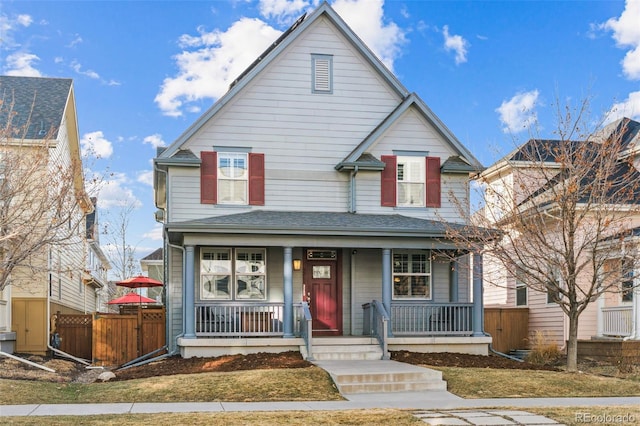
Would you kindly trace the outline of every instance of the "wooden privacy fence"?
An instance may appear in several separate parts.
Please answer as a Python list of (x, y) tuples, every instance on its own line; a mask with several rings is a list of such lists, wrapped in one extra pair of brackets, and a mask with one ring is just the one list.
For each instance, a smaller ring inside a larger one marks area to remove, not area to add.
[(88, 360), (92, 359), (92, 315), (74, 314), (62, 314), (58, 313), (55, 317), (55, 328), (54, 332), (58, 334), (59, 340), (52, 338), (52, 346), (76, 357)]
[(110, 366), (120, 365), (161, 348), (165, 345), (165, 308), (147, 308), (139, 307), (135, 311), (127, 310), (128, 314), (94, 314), (93, 323), (93, 365)]
[(528, 308), (485, 308), (484, 313), (484, 330), (492, 336), (492, 346), (497, 351), (506, 353), (512, 350), (528, 348)]
[(165, 307), (155, 308), (137, 307), (125, 310), (122, 314), (95, 313), (91, 315), (77, 315), (57, 314), (55, 318), (55, 330), (60, 338), (60, 350), (80, 358), (91, 360), (94, 365), (105, 366), (115, 366), (120, 365), (161, 348), (165, 345)]

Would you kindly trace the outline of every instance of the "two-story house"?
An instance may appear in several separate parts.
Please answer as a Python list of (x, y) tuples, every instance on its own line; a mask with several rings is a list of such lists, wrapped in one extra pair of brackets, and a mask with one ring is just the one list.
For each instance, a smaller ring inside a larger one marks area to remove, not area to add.
[(480, 281), (471, 279), (470, 254), (447, 239), (447, 229), (464, 225), (458, 210), (460, 200), (468, 208), (469, 176), (483, 167), (415, 93), (409, 92), (326, 2), (308, 16), (303, 16), (233, 82), (228, 92), (155, 158), (154, 196), (164, 228), (169, 348), (185, 357), (264, 351), (302, 350), (308, 358), (323, 345), (381, 345), (383, 357), (387, 349), (487, 353), (489, 340), (482, 332), (482, 303)]
[[(6, 285), (0, 295), (0, 341), (4, 351), (45, 354), (50, 348), (51, 318), (57, 313), (88, 313), (96, 310), (97, 297), (96, 292), (104, 283), (85, 274), (87, 258), (89, 252), (85, 216), (95, 208), (85, 191), (73, 84), (72, 79), (0, 76), (1, 115), (4, 131), (0, 145), (3, 176), (2, 206), (3, 210), (1, 247), (13, 264)], [(2, 272), (9, 271), (5, 262)]]
[[(543, 218), (539, 230), (551, 247), (554, 235), (558, 235), (557, 241), (562, 241), (558, 228), (559, 207), (557, 201), (549, 197), (551, 185), (558, 184), (564, 180), (562, 162), (555, 158), (565, 152), (578, 152), (589, 144), (594, 144), (593, 153), (600, 153), (602, 141), (610, 140), (612, 148), (618, 154), (612, 162), (608, 179), (609, 185), (599, 191), (582, 189), (591, 183), (588, 169), (580, 182), (583, 187), (575, 192), (582, 194), (574, 210), (583, 217), (576, 228), (575, 241), (589, 241), (580, 246), (583, 255), (574, 258), (594, 260), (578, 272), (576, 290), (579, 298), (588, 298), (590, 294), (597, 293), (579, 317), (577, 335), (579, 340), (601, 340), (640, 339), (640, 263), (638, 259), (640, 215), (638, 211), (640, 188), (640, 123), (625, 117), (608, 125), (587, 140), (530, 140), (482, 172), (478, 178), (487, 186), (484, 216), (488, 221), (505, 232), (515, 232), (508, 215), (528, 213), (522, 206), (535, 205), (543, 215), (532, 215)], [(509, 266), (487, 254), (484, 259), (484, 306), (528, 308), (530, 338), (537, 333), (547, 341), (563, 349), (569, 337), (569, 320), (557, 302), (555, 289), (544, 291), (523, 273), (518, 274), (518, 265)], [(553, 259), (550, 254), (546, 265), (540, 265), (540, 270), (551, 278), (563, 276), (559, 271), (567, 263), (565, 259)], [(590, 288), (594, 274), (606, 291), (598, 296), (599, 289)], [(596, 163), (583, 162), (583, 168), (595, 167)], [(522, 347), (512, 349), (524, 349), (529, 342), (522, 342)], [(581, 163), (575, 161), (573, 167), (581, 167)], [(608, 225), (601, 225), (603, 220), (608, 220)], [(604, 201), (596, 201), (598, 196)]]

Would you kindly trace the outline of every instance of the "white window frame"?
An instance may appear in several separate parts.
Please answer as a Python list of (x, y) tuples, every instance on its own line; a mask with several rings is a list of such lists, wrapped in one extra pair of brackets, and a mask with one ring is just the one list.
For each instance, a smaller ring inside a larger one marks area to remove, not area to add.
[[(518, 266), (516, 269), (515, 280), (515, 301), (514, 299), (515, 306), (528, 306), (528, 295), (529, 297), (528, 287), (526, 283), (522, 278), (521, 273), (522, 267)], [(524, 291), (524, 304), (519, 303), (518, 296), (520, 291)]]
[[(229, 248), (203, 247), (200, 251), (200, 299), (206, 301), (210, 300), (225, 301), (264, 301), (267, 297), (267, 256), (265, 248)], [(224, 281), (226, 278), (226, 289), (222, 290), (218, 287), (206, 288), (207, 284)], [(216, 254), (222, 254), (227, 259), (205, 259), (210, 253), (214, 258)], [(211, 264), (207, 261), (225, 262), (227, 264)], [(250, 288), (242, 287), (249, 282)], [(241, 258), (244, 254), (248, 255), (245, 260)]]
[[(426, 158), (423, 156), (397, 156), (396, 173), (396, 205), (399, 207), (426, 207)], [(411, 191), (406, 189), (418, 185), (418, 191)], [(402, 200), (402, 194), (406, 195)]]
[[(564, 282), (560, 273), (556, 270), (555, 270), (550, 271), (550, 272), (558, 283), (559, 288), (563, 288), (564, 286)], [(553, 293), (548, 289), (547, 288), (546, 295), (546, 303), (549, 305), (556, 305), (559, 303), (554, 300), (553, 299)], [(562, 298), (562, 293), (558, 290), (557, 292), (560, 299)]]
[[(248, 189), (249, 175), (248, 153), (244, 152), (217, 152), (217, 165), (216, 169), (217, 177), (217, 182), (218, 204), (248, 205), (248, 198), (249, 187)], [(240, 183), (240, 193), (237, 193), (237, 183)], [(245, 167), (237, 167), (241, 161)], [(238, 170), (243, 170), (245, 171), (238, 174)], [(229, 164), (224, 164), (229, 161)], [(225, 196), (229, 194), (228, 198)]]
[[(430, 250), (394, 250), (392, 254), (392, 299), (397, 300), (433, 300), (433, 287), (432, 282), (433, 268)], [(414, 267), (415, 260), (413, 256), (425, 256), (425, 267), (418, 271)], [(398, 256), (403, 256), (407, 255), (406, 271), (399, 263)], [(407, 294), (397, 294), (396, 287), (402, 287), (404, 280), (407, 288)], [(418, 292), (417, 289), (422, 286), (426, 287), (423, 292)]]
[(312, 74), (312, 93), (327, 94), (333, 94), (333, 56), (325, 54), (311, 54)]
[(636, 274), (634, 262), (634, 258), (623, 257), (620, 264), (621, 266), (621, 278), (620, 282), (621, 288), (620, 297), (621, 303), (625, 304), (633, 302), (635, 283)]

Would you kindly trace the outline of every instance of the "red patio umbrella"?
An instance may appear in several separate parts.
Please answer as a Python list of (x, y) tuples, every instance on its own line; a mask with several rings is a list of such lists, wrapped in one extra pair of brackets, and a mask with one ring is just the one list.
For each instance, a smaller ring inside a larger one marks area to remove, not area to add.
[(158, 303), (154, 299), (148, 298), (140, 295), (134, 292), (130, 292), (123, 296), (112, 300), (106, 303), (111, 304), (119, 305), (126, 304)]
[(142, 288), (162, 286), (163, 284), (162, 282), (145, 276), (140, 275), (138, 276), (132, 277), (115, 283), (117, 284), (115, 285), (130, 288)]

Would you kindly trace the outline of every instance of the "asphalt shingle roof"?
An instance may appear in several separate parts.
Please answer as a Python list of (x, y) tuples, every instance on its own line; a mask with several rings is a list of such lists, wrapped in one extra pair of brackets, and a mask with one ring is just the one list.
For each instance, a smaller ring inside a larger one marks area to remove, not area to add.
[(72, 79), (30, 77), (0, 76), (0, 98), (2, 102), (0, 109), (0, 123), (6, 124), (12, 111), (11, 126), (16, 132), (13, 136), (17, 138), (34, 139), (57, 138), (57, 134), (62, 121), (72, 84)]

